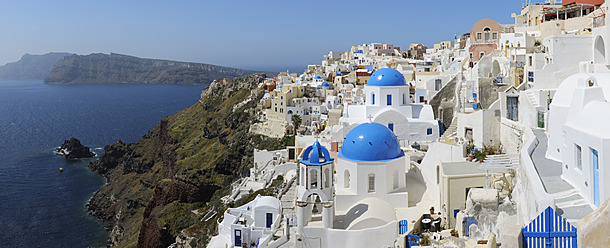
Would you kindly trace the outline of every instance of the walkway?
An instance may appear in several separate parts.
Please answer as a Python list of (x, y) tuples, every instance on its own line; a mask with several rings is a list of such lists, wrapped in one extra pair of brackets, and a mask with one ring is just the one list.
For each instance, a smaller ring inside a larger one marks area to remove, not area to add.
[(547, 193), (553, 195), (555, 199), (556, 211), (574, 224), (574, 221), (578, 221), (593, 211), (590, 203), (580, 195), (578, 191), (571, 185), (561, 178), (562, 170), (560, 162), (548, 159), (545, 156), (548, 146), (548, 138), (543, 129), (532, 129), (539, 142), (532, 154), (531, 157), (535, 167)]

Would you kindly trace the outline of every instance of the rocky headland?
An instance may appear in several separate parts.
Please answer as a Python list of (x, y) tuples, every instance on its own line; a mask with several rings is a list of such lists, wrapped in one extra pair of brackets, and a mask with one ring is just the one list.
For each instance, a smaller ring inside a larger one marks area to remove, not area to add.
[(19, 61), (5, 64), (7, 65), (0, 66), (0, 79), (45, 79), (51, 72), (56, 62), (63, 58), (72, 54), (68, 53), (54, 52), (43, 54), (44, 55), (38, 55), (24, 54)]
[[(221, 197), (228, 194), (232, 182), (246, 174), (252, 163), (253, 149), (278, 149), (283, 145), (282, 141), (248, 133), (249, 126), (255, 122), (256, 105), (264, 93), (264, 89), (258, 87), (265, 77), (259, 73), (241, 78), (216, 80), (202, 91), (201, 98), (196, 104), (173, 115), (163, 118), (158, 126), (151, 130), (137, 143), (127, 144), (120, 141), (105, 147), (105, 154), (98, 160), (89, 164), (90, 169), (104, 176), (108, 182), (92, 197), (87, 208), (96, 216), (106, 222), (112, 245), (119, 247), (166, 247), (175, 242), (178, 236), (180, 240), (187, 239), (197, 247), (204, 247), (209, 239), (216, 231), (217, 219), (227, 207), (220, 202)], [(204, 213), (220, 213), (214, 218), (203, 220)], [(252, 193), (271, 194), (271, 191)]]

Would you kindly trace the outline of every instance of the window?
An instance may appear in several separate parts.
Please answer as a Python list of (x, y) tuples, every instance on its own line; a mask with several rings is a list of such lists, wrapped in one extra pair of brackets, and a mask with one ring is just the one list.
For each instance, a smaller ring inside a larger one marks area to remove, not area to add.
[(375, 95), (376, 94), (372, 93), (372, 103), (374, 106), (375, 102)]
[(310, 183), (311, 187), (310, 188), (316, 189), (317, 187), (317, 171), (313, 169), (311, 170), (310, 171)]
[(508, 98), (507, 96), (507, 119), (509, 119), (513, 121), (518, 121), (518, 97), (513, 97), (509, 96)]
[(489, 32), (485, 32), (485, 41), (489, 41), (490, 37), (490, 36)]
[(422, 103), (425, 101), (424, 96), (419, 96), (419, 102)]
[(394, 131), (393, 129), (394, 125), (393, 123), (388, 123), (388, 129), (391, 129), (389, 130)]
[(472, 61), (473, 57), (473, 53), (468, 54), (470, 55), (470, 58)]
[(328, 168), (326, 168), (325, 171), (325, 180), (324, 187), (327, 188), (331, 185), (329, 185), (330, 179), (330, 171), (329, 173), (330, 169)]
[(368, 177), (368, 192), (375, 192), (375, 175), (373, 174), (369, 174)]
[(350, 174), (348, 170), (345, 170), (344, 173), (344, 188), (349, 188), (350, 186)]
[(402, 101), (403, 105), (406, 105), (406, 96), (403, 92), (402, 97)]
[(398, 171), (394, 171), (393, 178), (393, 189), (397, 189), (399, 188), (398, 175)]
[(484, 52), (480, 52), (479, 57), (479, 59), (483, 58), (485, 55), (485, 53)]
[(427, 135), (432, 135), (433, 131), (432, 128), (428, 128), (427, 131)]
[(439, 91), (441, 89), (442, 85), (442, 80), (440, 79), (436, 79), (435, 82), (435, 91)]
[(392, 96), (393, 95), (389, 94), (387, 96), (387, 105), (390, 106), (392, 105)]
[(493, 34), (492, 32), (492, 39), (495, 40), (497, 39), (498, 33), (494, 32)]
[(528, 82), (534, 82), (534, 72), (532, 71), (528, 71)]
[(482, 38), (482, 32), (481, 34), (480, 32), (476, 34), (476, 38), (477, 40), (481, 40)]
[(576, 165), (579, 170), (582, 170), (582, 151), (580, 146), (575, 144), (576, 158)]

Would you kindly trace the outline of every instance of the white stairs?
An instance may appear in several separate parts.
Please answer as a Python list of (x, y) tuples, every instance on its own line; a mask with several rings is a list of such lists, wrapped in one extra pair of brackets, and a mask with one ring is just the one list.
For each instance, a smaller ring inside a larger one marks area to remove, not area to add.
[(526, 92), (525, 90), (526, 96), (527, 94), (528, 99), (533, 106), (533, 107), (537, 108), (541, 106), (540, 105), (538, 98), (536, 96), (536, 91), (527, 90)]

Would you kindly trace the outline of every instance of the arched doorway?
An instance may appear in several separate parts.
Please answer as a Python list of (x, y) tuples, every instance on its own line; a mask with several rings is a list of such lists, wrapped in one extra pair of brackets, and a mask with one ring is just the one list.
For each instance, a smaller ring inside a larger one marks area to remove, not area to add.
[(605, 43), (602, 37), (600, 36), (598, 36), (595, 41), (594, 52), (594, 62), (597, 64), (606, 64)]

